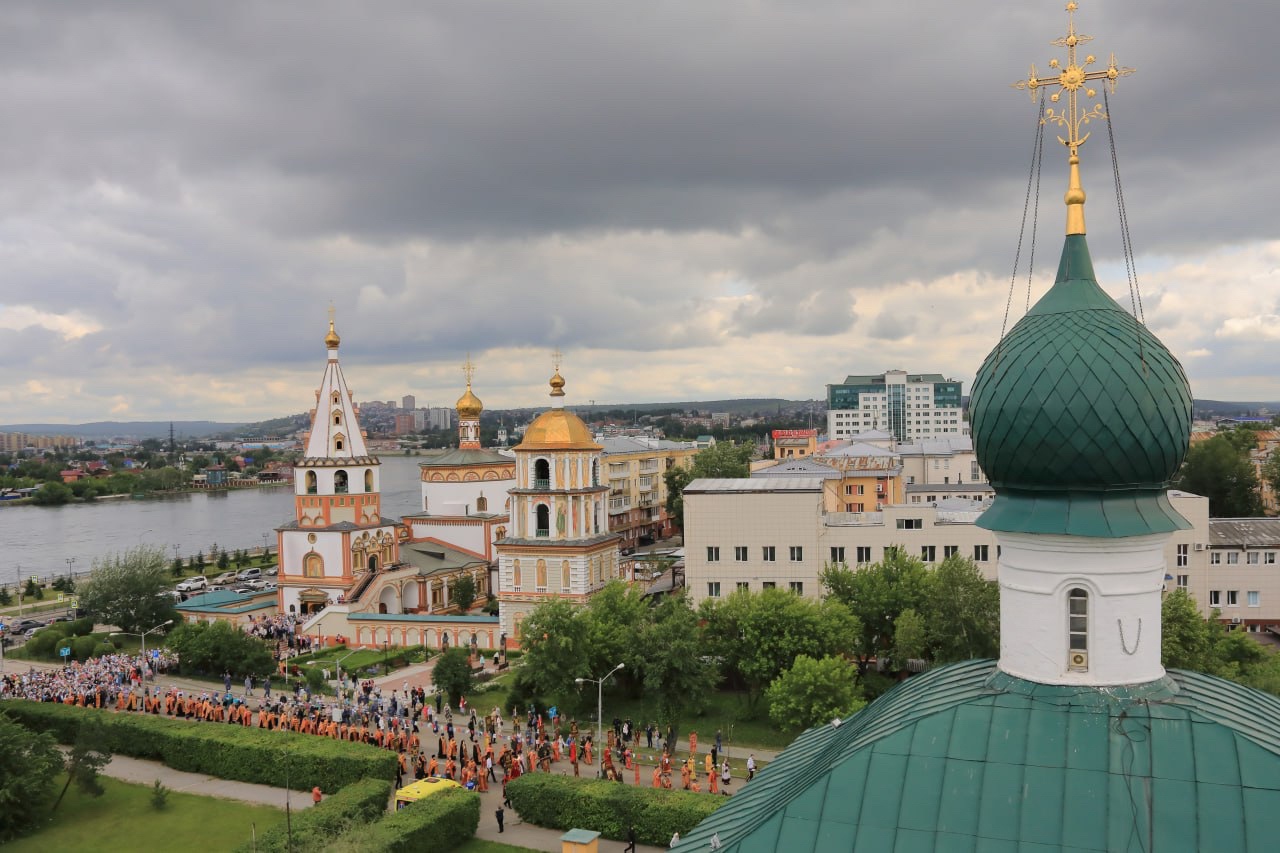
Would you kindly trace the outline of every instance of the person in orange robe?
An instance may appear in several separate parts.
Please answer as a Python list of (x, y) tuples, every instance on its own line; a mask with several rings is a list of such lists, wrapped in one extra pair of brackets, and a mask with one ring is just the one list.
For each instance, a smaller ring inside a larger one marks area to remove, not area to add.
[(652, 787), (656, 789), (663, 787), (660, 770), (657, 764), (655, 766), (652, 775)]
[(708, 775), (709, 785), (709, 792), (714, 795), (719, 792), (718, 778), (716, 773), (713, 772)]

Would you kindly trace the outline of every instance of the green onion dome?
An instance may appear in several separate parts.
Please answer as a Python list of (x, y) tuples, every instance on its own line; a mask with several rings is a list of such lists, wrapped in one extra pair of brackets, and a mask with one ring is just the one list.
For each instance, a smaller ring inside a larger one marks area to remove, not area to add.
[(1188, 524), (1170, 505), (1165, 494), (1185, 455), (1190, 435), (1192, 396), (1182, 367), (1166, 347), (1097, 285), (1084, 234), (1067, 236), (1055, 284), (988, 356), (975, 378), (970, 406), (971, 431), (978, 460), (998, 495), (992, 507), (980, 517), (979, 526), (997, 531), (1115, 537), (1143, 535), (1188, 528)]

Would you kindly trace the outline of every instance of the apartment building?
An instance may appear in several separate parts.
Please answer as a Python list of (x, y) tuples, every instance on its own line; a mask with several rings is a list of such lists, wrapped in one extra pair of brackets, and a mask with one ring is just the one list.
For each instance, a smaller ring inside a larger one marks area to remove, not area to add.
[(603, 448), (602, 458), (605, 480), (610, 489), (608, 501), (609, 531), (623, 536), (622, 549), (631, 549), (673, 534), (673, 522), (666, 509), (667, 491), (664, 473), (677, 466), (689, 466), (699, 449), (696, 444), (641, 437), (614, 436), (596, 439)]
[(827, 385), (827, 427), (829, 439), (843, 439), (870, 430), (888, 431), (898, 443), (909, 443), (943, 436), (967, 434), (968, 429), (961, 412), (962, 384), (957, 380), (944, 378), (941, 374), (911, 374), (897, 369), (877, 375), (850, 375), (841, 383)]
[[(902, 547), (928, 564), (956, 553), (971, 558), (989, 579), (996, 580), (998, 552), (995, 534), (975, 524), (990, 502), (940, 497), (936, 502), (887, 505), (877, 512), (833, 512), (826, 509), (830, 479), (819, 477), (755, 477), (747, 479), (698, 479), (684, 489), (686, 585), (695, 604), (708, 597), (723, 597), (738, 589), (784, 588), (818, 599), (823, 593), (819, 577), (827, 563), (866, 564), (883, 560), (886, 548)], [(1274, 551), (1280, 554), (1280, 519), (1250, 519), (1242, 521), (1260, 523), (1247, 540), (1237, 530), (1220, 526), (1217, 545), (1212, 542), (1207, 497), (1171, 490), (1170, 503), (1192, 526), (1172, 534), (1166, 548), (1166, 588), (1187, 587), (1208, 616), (1213, 589), (1224, 603), (1231, 588), (1237, 590), (1239, 611), (1223, 617), (1241, 616), (1241, 624), (1280, 625), (1280, 580), (1269, 586), (1261, 577), (1268, 565), (1262, 545), (1247, 545), (1259, 555), (1252, 564), (1247, 556), (1227, 557), (1233, 550), (1243, 555), (1246, 542), (1272, 541)], [(1222, 569), (1237, 566), (1254, 574), (1232, 575)], [(1220, 563), (1211, 565), (1212, 553), (1221, 553)]]
[(1174, 584), (1188, 588), (1201, 605), (1219, 610), (1223, 621), (1251, 632), (1259, 632), (1278, 623), (1275, 614), (1280, 608), (1280, 518), (1235, 518), (1229, 519), (1209, 519), (1208, 524), (1209, 535), (1207, 543), (1195, 543), (1195, 556), (1207, 556), (1207, 570), (1201, 573), (1185, 573), (1179, 568), (1175, 574)]

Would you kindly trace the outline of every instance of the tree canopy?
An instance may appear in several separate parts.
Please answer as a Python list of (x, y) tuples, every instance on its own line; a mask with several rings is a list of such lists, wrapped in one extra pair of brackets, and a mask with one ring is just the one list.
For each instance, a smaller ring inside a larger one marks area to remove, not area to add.
[(805, 729), (837, 719), (843, 719), (864, 706), (865, 702), (858, 697), (855, 683), (856, 667), (844, 657), (830, 656), (815, 659), (807, 655), (800, 655), (791, 667), (774, 680), (766, 692), (770, 717), (780, 727)]
[(46, 812), (57, 774), (63, 767), (63, 760), (51, 733), (29, 731), (0, 712), (0, 842), (11, 840), (34, 828)]
[(744, 478), (750, 475), (750, 462), (754, 457), (756, 448), (753, 443), (734, 444), (727, 442), (718, 443), (697, 453), (689, 467), (677, 466), (665, 472), (664, 477), (667, 490), (666, 507), (678, 525), (683, 529), (683, 489), (693, 480), (701, 478)]
[(1254, 466), (1247, 453), (1254, 444), (1241, 441), (1232, 434), (1223, 433), (1191, 446), (1176, 481), (1177, 488), (1208, 497), (1210, 517), (1221, 518), (1261, 516), (1263, 510)]
[(462, 697), (471, 689), (473, 677), (468, 650), (461, 648), (450, 648), (442, 653), (433, 668), (432, 679), (437, 688), (446, 695), (448, 702), (452, 705), (457, 705)]
[(167, 641), (168, 647), (178, 654), (181, 671), (216, 675), (227, 672), (238, 678), (245, 675), (262, 676), (270, 675), (274, 668), (272, 654), (266, 641), (250, 635), (226, 622), (220, 620), (210, 623), (182, 624), (171, 633)]
[(91, 576), (80, 586), (80, 607), (107, 624), (112, 624), (127, 632), (147, 630), (168, 620), (177, 618), (172, 599), (167, 596), (171, 582), (168, 563), (163, 549), (147, 546), (141, 546), (110, 558), (95, 561)]

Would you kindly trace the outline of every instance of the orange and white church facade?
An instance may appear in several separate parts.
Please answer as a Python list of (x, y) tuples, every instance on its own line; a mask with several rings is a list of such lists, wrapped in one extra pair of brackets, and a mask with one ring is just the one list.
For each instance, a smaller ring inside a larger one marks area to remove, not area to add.
[[(399, 521), (382, 516), (379, 460), (370, 454), (338, 357), (340, 339), (331, 320), (325, 343), (327, 357), (303, 457), (295, 465), (295, 519), (277, 528), (280, 563), (277, 597), (278, 612), (297, 616), (300, 632), (353, 646), (424, 645), (434, 648), (463, 645), (479, 651), (518, 646), (521, 620), (539, 601), (554, 594), (580, 603), (622, 573), (617, 535), (608, 533), (607, 488), (600, 483), (601, 449), (582, 420), (562, 407), (564, 381), (557, 371), (551, 382), (553, 407), (532, 422), (519, 446), (506, 453), (483, 448), (480, 441), (481, 403), (471, 389), (472, 367), (467, 362), (467, 389), (458, 402), (459, 447), (420, 463), (421, 506)], [(462, 613), (452, 593), (462, 576), (470, 576), (476, 592), (472, 608)], [(498, 617), (475, 610), (492, 592), (500, 603)]]

